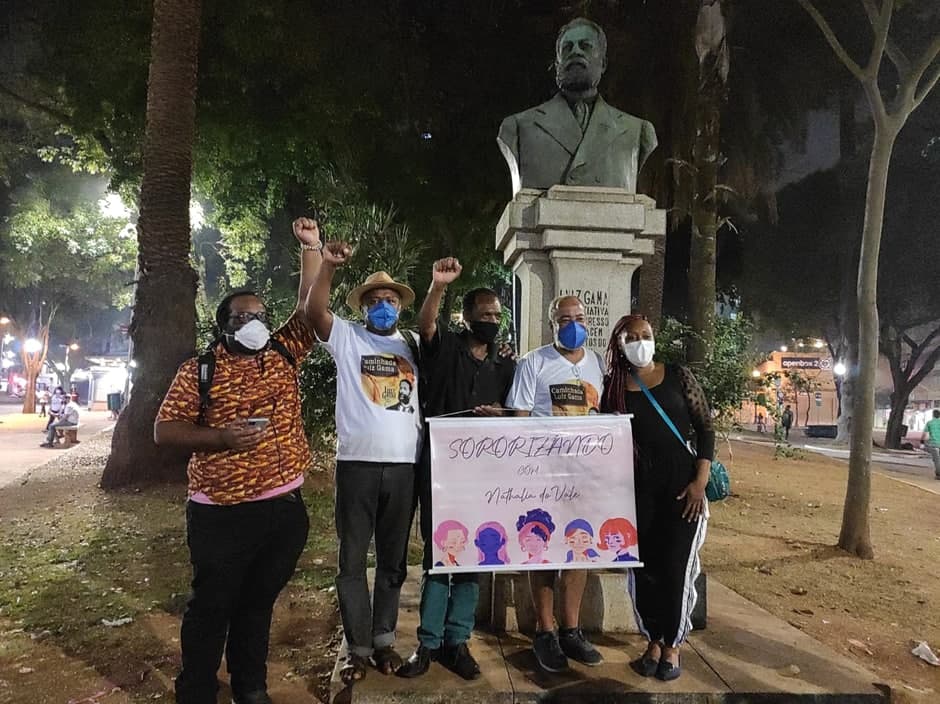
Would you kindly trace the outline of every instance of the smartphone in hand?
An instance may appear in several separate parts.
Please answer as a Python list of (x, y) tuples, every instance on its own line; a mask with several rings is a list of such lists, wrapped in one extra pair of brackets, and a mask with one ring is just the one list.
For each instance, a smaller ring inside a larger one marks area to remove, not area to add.
[(269, 418), (259, 417), (253, 417), (247, 419), (247, 424), (251, 427), (259, 429), (263, 429), (269, 422)]

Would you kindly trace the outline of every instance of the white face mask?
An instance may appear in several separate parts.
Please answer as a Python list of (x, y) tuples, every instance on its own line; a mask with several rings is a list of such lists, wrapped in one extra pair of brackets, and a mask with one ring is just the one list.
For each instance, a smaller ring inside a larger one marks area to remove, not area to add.
[(270, 334), (268, 329), (265, 324), (256, 319), (250, 321), (236, 331), (233, 336), (236, 342), (248, 349), (257, 351), (265, 347), (270, 339)]
[(621, 351), (630, 363), (637, 368), (643, 368), (649, 365), (653, 360), (655, 352), (655, 343), (651, 340), (642, 340), (627, 342), (622, 335), (619, 342)]

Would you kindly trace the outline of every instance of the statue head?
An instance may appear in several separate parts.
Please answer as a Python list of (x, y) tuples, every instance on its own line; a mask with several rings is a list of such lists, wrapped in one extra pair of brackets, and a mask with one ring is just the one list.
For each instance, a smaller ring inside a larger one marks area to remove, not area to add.
[(568, 98), (577, 99), (592, 98), (597, 92), (597, 87), (606, 67), (607, 40), (603, 29), (597, 24), (585, 18), (576, 18), (561, 28), (556, 39), (556, 83), (563, 94)]

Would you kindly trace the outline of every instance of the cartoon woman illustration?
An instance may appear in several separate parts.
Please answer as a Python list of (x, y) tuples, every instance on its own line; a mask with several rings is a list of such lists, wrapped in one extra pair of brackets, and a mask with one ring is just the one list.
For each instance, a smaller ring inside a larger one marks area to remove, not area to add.
[(506, 549), (507, 537), (506, 531), (499, 522), (491, 521), (480, 525), (476, 532), (474, 543), (478, 550), (478, 565), (502, 565), (510, 562)]
[(565, 541), (570, 549), (567, 553), (566, 562), (595, 562), (600, 555), (591, 547), (594, 536), (593, 529), (588, 521), (579, 518), (570, 522), (565, 528)]
[(528, 554), (528, 558), (522, 564), (545, 564), (551, 562), (542, 555), (547, 550), (550, 537), (555, 530), (555, 526), (549, 513), (542, 508), (530, 509), (525, 515), (519, 515), (516, 524), (519, 544), (522, 551)]
[(627, 519), (622, 517), (609, 518), (601, 525), (597, 547), (602, 550), (614, 552), (613, 561), (629, 562), (639, 560), (636, 556), (629, 553), (628, 548), (637, 544), (637, 531), (633, 524)]
[(445, 520), (438, 526), (433, 535), (434, 544), (444, 553), (444, 559), (435, 563), (435, 567), (446, 566), (460, 566), (456, 558), (465, 550), (468, 536), (468, 530), (461, 522), (454, 520)]

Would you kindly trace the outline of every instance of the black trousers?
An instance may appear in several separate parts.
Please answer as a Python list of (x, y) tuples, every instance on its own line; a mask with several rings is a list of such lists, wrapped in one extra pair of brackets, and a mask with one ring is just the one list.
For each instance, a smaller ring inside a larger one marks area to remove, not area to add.
[(633, 599), (637, 624), (641, 632), (651, 641), (661, 641), (669, 647), (682, 645), (691, 630), (691, 615), (697, 598), (694, 583), (700, 571), (699, 550), (705, 539), (707, 520), (702, 517), (690, 523), (681, 517), (686, 501), (675, 499), (694, 477), (694, 467), (690, 467), (691, 460), (686, 455), (645, 468), (639, 468), (636, 485), (637, 527), (640, 557), (645, 566), (628, 571), (628, 588)]
[(193, 569), (192, 593), (182, 620), (181, 635), (182, 669), (176, 681), (176, 700), (178, 704), (215, 704), (218, 687), (216, 675), (224, 651), (233, 692), (239, 694), (266, 689), (267, 660), (272, 612), (277, 597), (292, 575), (307, 538), (309, 520), (299, 490), (275, 499), (222, 506), (187, 502), (187, 537)]
[[(383, 463), (352, 461), (337, 461), (335, 477), (335, 519), (339, 545), (339, 570), (335, 581), (345, 637), (350, 652), (367, 658), (377, 649), (393, 645), (396, 639), (400, 591), (407, 575), (407, 552), (412, 513), (414, 481), (414, 465), (410, 463)], [(375, 543), (375, 577), (371, 601), (366, 571), (368, 551), (373, 538)]]

